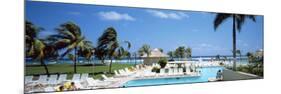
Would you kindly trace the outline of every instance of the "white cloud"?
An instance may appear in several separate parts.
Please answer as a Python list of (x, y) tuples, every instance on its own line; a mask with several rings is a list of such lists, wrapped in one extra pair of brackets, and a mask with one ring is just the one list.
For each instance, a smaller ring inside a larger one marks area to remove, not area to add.
[(174, 19), (179, 20), (185, 18), (189, 18), (189, 17), (186, 13), (182, 12), (171, 12), (167, 13), (169, 12), (164, 12), (156, 10), (146, 10), (146, 12), (147, 12), (153, 15), (153, 16), (165, 19)]
[(123, 20), (130, 21), (134, 21), (137, 20), (128, 14), (126, 13), (121, 14), (123, 13), (114, 12), (116, 11), (109, 11), (107, 12), (100, 12), (98, 13), (101, 18), (105, 20), (111, 20), (116, 21)]

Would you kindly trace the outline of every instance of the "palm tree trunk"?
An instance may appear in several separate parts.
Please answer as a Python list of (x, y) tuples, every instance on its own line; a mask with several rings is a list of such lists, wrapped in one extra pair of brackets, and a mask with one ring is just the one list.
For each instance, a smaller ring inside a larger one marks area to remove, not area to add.
[(75, 46), (74, 53), (74, 73), (77, 73), (76, 67), (77, 59), (77, 48)]
[(236, 18), (234, 14), (233, 15), (233, 70), (236, 71)]
[(112, 61), (112, 57), (110, 62), (109, 69), (109, 73), (111, 73)]
[(134, 54), (135, 58), (134, 56), (135, 65), (136, 67), (136, 54)]
[(49, 72), (47, 66), (44, 61), (43, 59), (40, 59), (41, 64), (43, 65), (47, 75), (49, 75)]

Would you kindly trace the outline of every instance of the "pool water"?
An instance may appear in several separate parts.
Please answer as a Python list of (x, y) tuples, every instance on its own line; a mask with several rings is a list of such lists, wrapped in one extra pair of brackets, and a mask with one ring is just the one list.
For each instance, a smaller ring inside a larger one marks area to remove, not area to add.
[(222, 70), (225, 68), (223, 67), (205, 67), (197, 69), (201, 71), (201, 76), (195, 77), (179, 77), (163, 78), (146, 79), (132, 80), (127, 82), (122, 86), (125, 87), (131, 87), (142, 86), (146, 86), (159, 85), (172, 84), (191, 83), (208, 82), (208, 78), (212, 78), (216, 77), (218, 70)]

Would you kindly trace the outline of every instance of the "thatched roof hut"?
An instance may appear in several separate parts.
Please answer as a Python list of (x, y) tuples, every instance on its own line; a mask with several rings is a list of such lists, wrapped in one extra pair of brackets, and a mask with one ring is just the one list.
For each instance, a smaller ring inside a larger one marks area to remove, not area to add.
[(167, 57), (168, 57), (168, 55), (162, 52), (157, 48), (156, 48), (151, 51), (149, 56), (146, 55), (148, 54), (143, 54), (145, 55), (141, 56), (144, 60), (144, 64), (147, 65), (152, 65), (152, 63), (157, 63), (158, 62), (160, 58)]

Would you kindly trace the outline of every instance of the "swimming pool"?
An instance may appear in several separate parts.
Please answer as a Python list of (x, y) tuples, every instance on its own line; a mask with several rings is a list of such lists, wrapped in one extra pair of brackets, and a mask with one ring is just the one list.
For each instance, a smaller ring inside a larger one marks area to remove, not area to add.
[(208, 82), (208, 78), (212, 78), (216, 77), (217, 72), (218, 70), (222, 70), (225, 68), (223, 67), (205, 67), (197, 69), (201, 71), (201, 76), (195, 77), (179, 77), (163, 78), (146, 79), (133, 80), (129, 81), (124, 84), (123, 83), (123, 87), (129, 87), (146, 86), (158, 85), (173, 84), (190, 83), (207, 82)]

